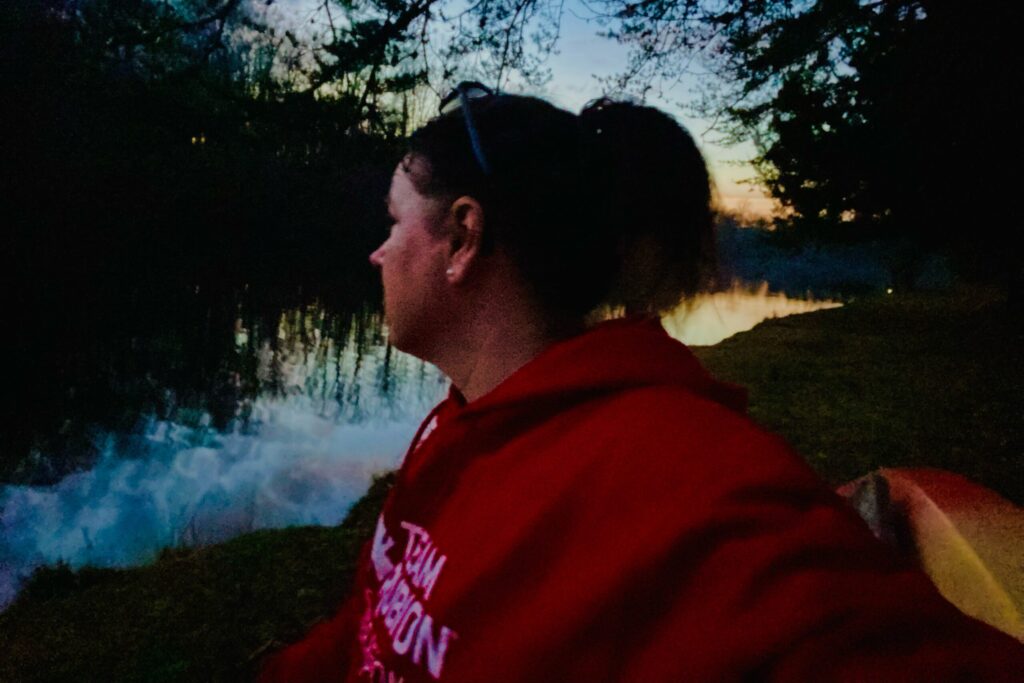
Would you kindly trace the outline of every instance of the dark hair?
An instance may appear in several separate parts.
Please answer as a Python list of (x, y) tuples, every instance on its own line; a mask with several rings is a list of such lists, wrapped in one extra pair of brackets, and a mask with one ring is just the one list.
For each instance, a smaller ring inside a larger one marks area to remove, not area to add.
[(625, 307), (629, 312), (665, 310), (702, 287), (713, 248), (707, 172), (692, 139), (672, 118), (652, 108), (602, 101), (576, 116), (535, 97), (499, 95), (470, 103), (473, 117), (491, 172), (485, 175), (473, 151), (461, 110), (435, 118), (410, 137), (407, 154), (425, 163), (425, 171), (411, 175), (419, 193), (451, 200), (463, 195), (475, 196), (485, 210), (484, 249), (503, 248), (512, 258), (539, 301), (554, 316), (584, 316), (602, 303)]
[(656, 108), (602, 99), (587, 106), (580, 115), (584, 138), (581, 147), (595, 209), (617, 237), (617, 273), (605, 299), (607, 304), (634, 312), (664, 312), (676, 306), (683, 299), (710, 288), (715, 280), (717, 264), (710, 184), (705, 162), (690, 134), (672, 117)]

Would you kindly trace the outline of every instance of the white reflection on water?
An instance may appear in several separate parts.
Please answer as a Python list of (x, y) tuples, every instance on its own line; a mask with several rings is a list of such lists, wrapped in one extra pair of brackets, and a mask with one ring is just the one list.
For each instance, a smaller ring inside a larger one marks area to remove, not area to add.
[[(52, 487), (0, 486), (0, 610), (13, 599), (22, 580), (37, 566), (65, 561), (72, 565), (128, 566), (150, 561), (163, 547), (220, 542), (251, 530), (303, 524), (337, 524), (367, 487), (372, 475), (396, 467), (420, 419), (443, 394), (446, 382), (434, 368), (379, 344), (366, 346), (366, 330), (351, 329), (348, 340), (336, 340), (323, 333), (323, 312), (309, 311), (282, 315), (275, 342), (251, 349), (248, 331), (238, 325), (235, 341), (256, 354), (258, 378), (266, 393), (245, 407), (248, 418), (244, 431), (217, 432), (201, 426), (188, 427), (168, 421), (152, 421), (144, 437), (126, 451), (109, 446), (95, 468), (68, 476)], [(838, 303), (791, 300), (762, 288), (710, 294), (664, 318), (668, 332), (690, 344), (712, 344), (769, 318), (833, 307)]]
[(198, 434), (198, 430), (166, 422), (153, 423), (145, 443), (132, 453), (106, 452), (95, 468), (68, 476), (49, 487), (9, 486), (0, 489), (0, 609), (12, 599), (22, 578), (35, 566), (64, 560), (72, 565), (127, 566), (152, 560), (162, 547), (216, 543), (252, 530), (304, 524), (336, 525), (367, 487), (372, 475), (396, 468), (420, 418), (380, 423), (345, 424), (314, 413), (304, 400), (258, 400), (253, 412), (263, 415), (258, 433)]
[(789, 298), (783, 294), (769, 292), (767, 283), (751, 289), (737, 283), (730, 290), (703, 295), (664, 317), (662, 322), (669, 334), (690, 345), (713, 345), (735, 334), (749, 330), (764, 320), (842, 306), (839, 302)]
[[(336, 525), (367, 488), (373, 475), (396, 468), (421, 418), (444, 394), (447, 384), (436, 369), (381, 344), (367, 344), (365, 331), (355, 330), (340, 344), (308, 323), (318, 316), (282, 315), (275, 344), (265, 343), (253, 350), (263, 394), (238, 406), (242, 418), (222, 433), (210, 428), (208, 416), (186, 424), (152, 419), (142, 438), (109, 440), (98, 463), (89, 470), (69, 475), (53, 486), (0, 486), (0, 611), (13, 600), (23, 579), (36, 567), (64, 561), (73, 566), (131, 566), (151, 561), (163, 547), (217, 543), (252, 530), (305, 524)], [(248, 332), (239, 327), (234, 334), (240, 346), (248, 344)]]

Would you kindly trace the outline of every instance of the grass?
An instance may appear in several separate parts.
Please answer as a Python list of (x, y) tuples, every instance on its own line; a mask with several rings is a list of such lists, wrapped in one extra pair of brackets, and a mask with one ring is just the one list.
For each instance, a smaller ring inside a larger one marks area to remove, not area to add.
[(830, 484), (840, 484), (882, 466), (939, 467), (959, 472), (997, 491), (1017, 503), (1024, 504), (1024, 404), (1021, 400), (1024, 383), (1024, 327), (996, 295), (983, 291), (961, 291), (954, 295), (923, 294), (855, 301), (842, 308), (768, 321), (717, 346), (694, 349), (706, 366), (717, 376), (749, 387), (751, 417), (772, 430), (783, 435)]
[[(838, 484), (881, 466), (937, 466), (964, 473), (1019, 503), (1024, 502), (1024, 424), (1020, 397), (1024, 376), (1021, 324), (993, 294), (966, 291), (951, 295), (916, 295), (855, 301), (842, 308), (771, 321), (713, 347), (696, 348), (696, 353), (716, 375), (750, 387), (752, 417), (785, 437), (831, 484)], [(338, 528), (307, 527), (257, 532), (205, 549), (168, 551), (153, 565), (124, 570), (50, 568), (37, 572), (14, 605), (0, 616), (0, 681), (237, 681), (251, 678), (262, 654), (297, 637), (336, 608), (348, 589), (359, 547), (369, 535), (391, 480), (377, 481)]]

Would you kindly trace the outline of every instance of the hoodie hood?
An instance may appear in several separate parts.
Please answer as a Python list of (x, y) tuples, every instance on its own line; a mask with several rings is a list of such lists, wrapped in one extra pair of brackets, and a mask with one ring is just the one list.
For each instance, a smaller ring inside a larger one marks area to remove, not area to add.
[[(669, 336), (657, 318), (627, 318), (604, 322), (579, 335), (553, 344), (515, 372), (489, 393), (465, 405), (462, 412), (467, 415), (523, 404), (545, 404), (552, 400), (563, 402), (578, 398), (642, 387), (665, 386), (680, 387), (739, 413), (745, 413), (748, 394), (743, 387), (717, 380), (708, 373), (685, 345)], [(462, 399), (454, 390), (453, 399)]]

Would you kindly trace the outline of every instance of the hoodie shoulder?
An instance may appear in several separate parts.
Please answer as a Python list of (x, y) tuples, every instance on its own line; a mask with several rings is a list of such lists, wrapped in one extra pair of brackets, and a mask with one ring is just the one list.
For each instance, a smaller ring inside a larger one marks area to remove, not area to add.
[(680, 494), (713, 498), (751, 487), (776, 487), (832, 495), (822, 481), (782, 438), (763, 429), (747, 417), (709, 397), (680, 386), (648, 386), (625, 391), (604, 401), (591, 416), (595, 431), (602, 433), (605, 453), (603, 466), (615, 471), (625, 480), (641, 480), (676, 486)]

